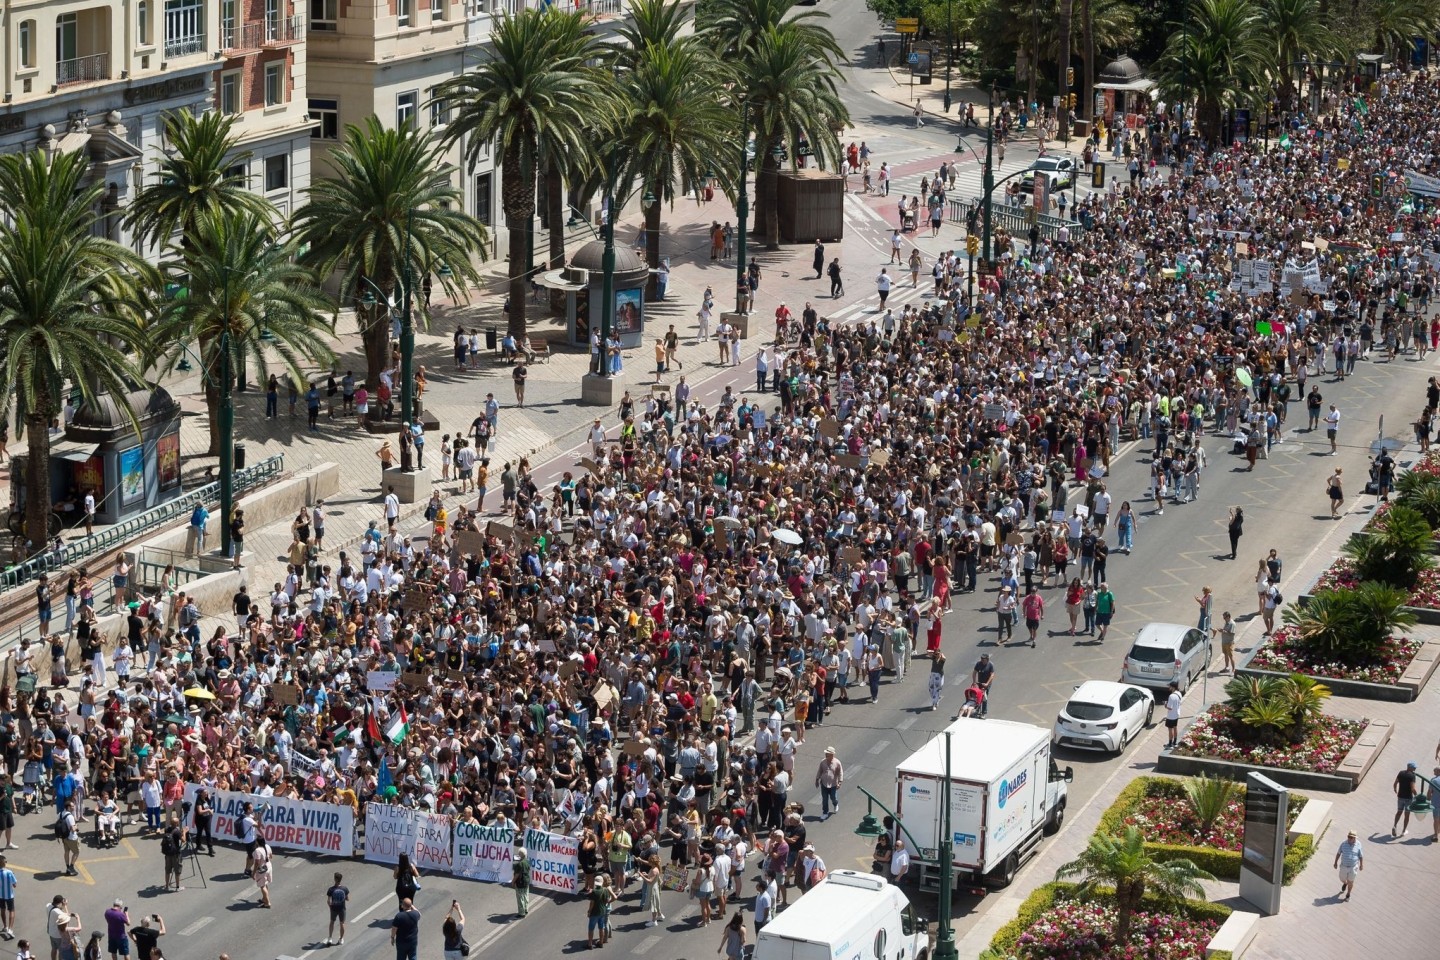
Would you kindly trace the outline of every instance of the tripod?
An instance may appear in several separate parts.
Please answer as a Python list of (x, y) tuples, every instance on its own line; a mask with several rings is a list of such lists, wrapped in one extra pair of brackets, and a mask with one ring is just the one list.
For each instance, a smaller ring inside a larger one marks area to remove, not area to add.
[(187, 880), (197, 876), (203, 889), (208, 889), (208, 885), (198, 855), (198, 845), (191, 843), (188, 847), (188, 855), (190, 864), (193, 874), (184, 878)]

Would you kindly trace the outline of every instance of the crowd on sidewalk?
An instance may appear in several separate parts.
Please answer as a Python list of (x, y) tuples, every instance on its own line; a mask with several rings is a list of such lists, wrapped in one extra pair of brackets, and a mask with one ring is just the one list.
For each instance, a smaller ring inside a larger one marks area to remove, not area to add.
[[(104, 694), (105, 661), (91, 658), (78, 713), (45, 689), (1, 690), (8, 771), (33, 754), (72, 800), (174, 803), (182, 783), (356, 805), (376, 801), (575, 832), (589, 876), (644, 862), (662, 848), (702, 886), (717, 883), (716, 863), (762, 847), (783, 904), (786, 876), (807, 884), (803, 818), (790, 797), (809, 727), (821, 725), (862, 679), (876, 700), (885, 671), (899, 672), (921, 639), (937, 664), (952, 596), (991, 574), (1028, 598), (1002, 612), (1040, 621), (1049, 572), (1073, 594), (1072, 558), (1095, 589), (1108, 594), (1095, 543), (1133, 547), (1136, 507), (1113, 502), (1104, 478), (1123, 437), (1152, 438), (1158, 496), (1172, 483), (1200, 496), (1197, 438), (1208, 429), (1263, 431), (1271, 415), (1284, 419), (1285, 391), (1328, 351), (1344, 351), (1362, 325), (1405, 346), (1433, 284), (1437, 215), (1407, 195), (1395, 171), (1436, 172), (1430, 136), (1440, 85), (1428, 73), (1386, 79), (1381, 94), (1295, 121), (1287, 145), (1267, 151), (1256, 142), (1207, 153), (1183, 138), (1172, 160), (1081, 204), (1082, 228), (1020, 247), (1001, 232), (999, 266), (967, 304), (960, 257), (941, 259), (930, 304), (834, 326), (812, 309), (793, 325), (754, 391), (703, 404), (683, 391), (648, 396), (598, 437), (582, 474), (542, 491), (530, 463), (507, 465), (498, 520), (478, 508), (446, 512), (427, 543), (402, 537), (387, 501), (362, 544), (295, 571), (274, 589), (235, 597), (235, 621), (205, 636), (178, 599), (165, 594), (132, 611), (124, 643), (146, 667)], [(371, 671), (424, 673), (384, 694), (368, 692)], [(1253, 259), (1275, 264), (1288, 296), (1239, 268)], [(271, 687), (296, 684), (300, 703), (276, 703)], [(379, 790), (382, 758), (394, 784)]]

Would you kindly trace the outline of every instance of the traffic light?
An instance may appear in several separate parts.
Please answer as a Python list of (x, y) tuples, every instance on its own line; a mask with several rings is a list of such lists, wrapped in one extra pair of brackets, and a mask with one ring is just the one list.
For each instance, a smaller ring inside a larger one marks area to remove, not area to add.
[(978, 236), (971, 235), (966, 237), (966, 245), (967, 253), (973, 257), (979, 252), (980, 244), (980, 240)]
[(1097, 162), (1093, 164), (1092, 173), (1092, 188), (1097, 189), (1103, 189), (1105, 185), (1106, 167), (1105, 163), (1101, 162)]
[(1371, 176), (1371, 197), (1376, 200), (1383, 198), (1384, 186), (1384, 178), (1379, 173)]
[(1074, 67), (1067, 67), (1066, 72), (1066, 87), (1069, 88), (1074, 86)]

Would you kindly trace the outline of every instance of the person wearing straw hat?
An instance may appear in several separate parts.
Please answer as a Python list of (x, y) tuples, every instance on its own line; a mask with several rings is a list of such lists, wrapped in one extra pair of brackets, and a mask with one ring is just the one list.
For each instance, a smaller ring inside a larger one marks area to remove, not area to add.
[(827, 746), (824, 752), (824, 756), (817, 770), (814, 784), (821, 790), (822, 808), (822, 820), (827, 820), (833, 812), (839, 812), (838, 790), (844, 779), (843, 764), (837, 759), (835, 746)]

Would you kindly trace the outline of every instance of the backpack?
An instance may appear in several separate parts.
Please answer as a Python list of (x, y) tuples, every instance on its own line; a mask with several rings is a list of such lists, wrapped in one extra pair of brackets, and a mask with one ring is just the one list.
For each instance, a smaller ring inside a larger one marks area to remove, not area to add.
[(69, 838), (71, 830), (71, 825), (66, 821), (67, 814), (63, 813), (56, 820), (53, 825), (53, 830), (54, 838), (58, 840), (64, 840)]
[(344, 888), (338, 885), (331, 888), (330, 892), (329, 901), (330, 905), (334, 907), (339, 907), (344, 906), (346, 899), (346, 892)]
[(172, 856), (180, 852), (179, 845), (173, 834), (167, 832), (161, 841), (161, 851), (163, 855)]
[(1284, 600), (1283, 596), (1277, 588), (1273, 595), (1274, 604), (1277, 608), (1283, 604)]

